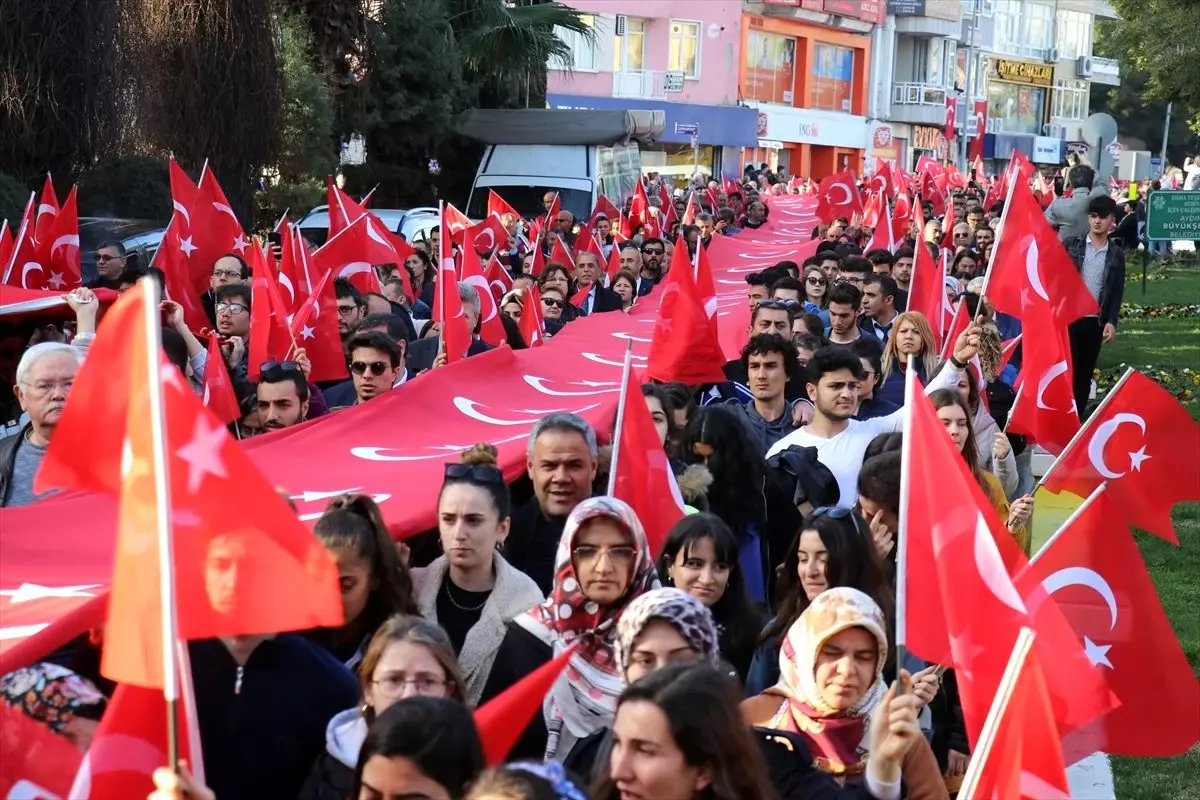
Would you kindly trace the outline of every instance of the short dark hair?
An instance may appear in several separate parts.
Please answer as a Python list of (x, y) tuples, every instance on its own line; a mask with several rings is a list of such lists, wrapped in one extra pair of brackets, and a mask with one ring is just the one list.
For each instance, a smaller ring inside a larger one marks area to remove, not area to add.
[(1095, 181), (1095, 172), (1091, 167), (1084, 164), (1078, 164), (1068, 170), (1067, 178), (1073, 189), (1078, 188), (1082, 188), (1091, 189)]
[(859, 473), (858, 484), (858, 493), (867, 499), (882, 506), (895, 515), (899, 513), (900, 497), (901, 456), (900, 450), (888, 450), (865, 460)]
[(894, 264), (896, 257), (888, 250), (884, 248), (876, 248), (865, 252), (864, 257), (873, 265), (886, 264), (890, 265)]
[(1101, 217), (1115, 217), (1117, 208), (1115, 200), (1107, 195), (1102, 195), (1091, 198), (1088, 203), (1087, 209), (1088, 215), (1095, 215)]
[(779, 279), (772, 285), (771, 290), (773, 296), (779, 289), (792, 290), (796, 291), (802, 300), (805, 296), (805, 285), (795, 278), (788, 276)]
[(830, 258), (834, 258), (840, 260), (840, 256), (837, 251), (837, 243), (828, 240), (824, 240), (817, 247), (816, 253), (823, 260)]
[(861, 256), (853, 255), (845, 258), (842, 262), (840, 268), (841, 273), (849, 272), (867, 275), (873, 272), (873, 266), (871, 262)]
[(894, 257), (893, 264), (898, 260), (906, 258), (915, 259), (915, 253), (913, 248), (905, 246), (897, 250)]
[(348, 297), (353, 299), (357, 307), (361, 307), (365, 305), (366, 301), (358, 289), (347, 278), (335, 278), (334, 283), (335, 295), (336, 299)]
[(117, 240), (110, 240), (100, 244), (97, 248), (97, 252), (102, 249), (115, 249), (120, 257), (126, 257), (128, 254), (126, 249), (123, 243)]
[(850, 350), (858, 359), (865, 359), (869, 361), (877, 377), (881, 374), (881, 361), (883, 353), (883, 346), (875, 336), (861, 336), (850, 345)]
[(728, 224), (733, 224), (736, 219), (736, 215), (732, 208), (726, 207), (722, 207), (718, 210), (717, 215), (720, 220), (724, 221)]
[(238, 262), (242, 281), (246, 280), (250, 274), (250, 269), (247, 263), (241, 255), (232, 252), (228, 252), (220, 256), (213, 263), (214, 267), (216, 262), (223, 258), (233, 258)]
[(807, 366), (809, 383), (818, 384), (821, 377), (834, 371), (847, 370), (858, 380), (865, 380), (866, 374), (858, 357), (849, 348), (838, 346), (825, 346), (815, 351)]
[(880, 288), (880, 292), (883, 297), (890, 297), (895, 299), (899, 291), (899, 288), (896, 282), (890, 275), (879, 273), (873, 273), (865, 278), (863, 286), (879, 284)]
[(745, 280), (748, 285), (752, 287), (757, 286), (766, 286), (766, 281), (762, 272), (757, 272), (746, 275)]
[(218, 287), (214, 294), (214, 304), (234, 302), (239, 302), (247, 307), (249, 312), (251, 302), (252, 292), (249, 285), (241, 283), (234, 283)]
[(748, 371), (750, 357), (756, 355), (766, 355), (772, 353), (781, 353), (786, 376), (789, 381), (797, 374), (799, 365), (797, 349), (790, 340), (778, 334), (768, 333), (762, 333), (751, 337), (742, 351), (740, 358), (744, 370)]
[(820, 315), (809, 312), (802, 312), (796, 316), (796, 320), (800, 321), (805, 329), (819, 339), (823, 339), (825, 328), (825, 324)]
[(793, 334), (793, 343), (797, 350), (807, 350), (815, 352), (823, 346), (823, 341), (821, 337), (808, 331), (803, 333)]
[(843, 305), (848, 305), (857, 310), (861, 307), (862, 293), (857, 287), (847, 283), (837, 283), (830, 291), (828, 295), (828, 305), (838, 304)]
[[(756, 305), (752, 311), (750, 323), (752, 328), (761, 310), (782, 310), (768, 304), (773, 301), (764, 301)], [(791, 326), (796, 316), (798, 305), (786, 302), (784, 310), (788, 316), (788, 325)]]
[(298, 399), (302, 402), (309, 400), (309, 389), (307, 381), (302, 372), (297, 368), (284, 370), (281, 366), (276, 366), (263, 370), (260, 375), (259, 384), (272, 384), (290, 382), (294, 385)]
[(396, 342), (386, 334), (376, 331), (369, 331), (355, 334), (346, 345), (346, 356), (351, 356), (354, 350), (359, 348), (374, 349), (387, 353), (393, 370), (400, 366), (402, 356), (399, 346)]
[(407, 341), (407, 329), (402, 318), (395, 314), (387, 313), (376, 313), (367, 315), (359, 324), (358, 330), (363, 331), (382, 328), (393, 341)]
[(780, 261), (773, 265), (773, 269), (777, 270), (781, 269), (785, 271), (790, 275), (790, 274), (799, 272), (800, 266), (794, 261), (785, 259)]
[(805, 259), (802, 265), (805, 269), (811, 266), (819, 266), (825, 259), (817, 255), (813, 255)]
[[(649, 244), (657, 244), (662, 245), (665, 249), (665, 243), (662, 239), (655, 237), (650, 237), (648, 238), (644, 238), (642, 242), (642, 248)], [(623, 245), (622, 249), (626, 249)], [(638, 246), (634, 245), (635, 249)]]

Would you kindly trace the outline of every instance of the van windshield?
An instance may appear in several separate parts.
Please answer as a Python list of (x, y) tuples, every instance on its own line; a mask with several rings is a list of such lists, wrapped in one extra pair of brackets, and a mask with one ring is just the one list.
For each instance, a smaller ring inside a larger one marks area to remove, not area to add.
[(489, 188), (494, 190), (527, 220), (545, 212), (543, 197), (548, 192), (559, 192), (561, 209), (572, 212), (579, 221), (586, 220), (592, 211), (590, 192), (578, 189), (566, 189), (542, 186), (489, 186), (476, 185), (465, 213), (473, 220), (481, 220), (486, 217)]

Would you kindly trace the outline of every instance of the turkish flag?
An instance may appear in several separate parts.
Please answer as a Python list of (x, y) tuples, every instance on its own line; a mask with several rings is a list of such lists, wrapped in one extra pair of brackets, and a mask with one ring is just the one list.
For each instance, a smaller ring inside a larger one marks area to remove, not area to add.
[(189, 234), (196, 251), (196, 257), (191, 259), (192, 284), (197, 293), (202, 295), (209, 288), (212, 266), (223, 255), (234, 253), (248, 261), (251, 244), (212, 171), (206, 168), (201, 176), (190, 212)]
[(631, 231), (639, 225), (648, 224), (651, 214), (651, 209), (643, 181), (636, 182), (628, 216)]
[(499, 304), (504, 295), (513, 289), (513, 280), (507, 269), (503, 266), (494, 253), (489, 259), (485, 273), (489, 286), (490, 291), (496, 303)]
[(39, 261), (33, 239), (33, 227), (32, 212), (34, 195), (30, 194), (30, 201), (16, 235), (9, 257), (4, 276), (4, 283), (17, 288), (35, 290), (49, 290), (46, 265)]
[[(144, 285), (124, 294), (105, 316), (88, 361), (82, 367), (35, 482), (41, 488), (94, 489), (120, 497), (115, 561), (101, 672), (115, 681), (159, 688), (163, 686), (156, 474), (166, 469), (172, 509), (177, 619), (182, 640), (265, 633), (343, 624), (336, 562), (305, 527), (202, 404), (177, 369), (149, 351), (144, 322)], [(156, 463), (150, 426), (157, 425), (149, 405), (150, 364), (162, 386), (165, 463)], [(235, 496), (239, 510), (233, 525), (223, 508)]]
[(626, 387), (622, 428), (617, 434), (620, 443), (615, 451), (616, 460), (611, 467), (615, 473), (613, 496), (629, 504), (643, 524), (652, 556), (657, 558), (671, 528), (685, 515), (684, 504), (669, 461), (637, 381), (631, 377)]
[(865, 184), (864, 190), (880, 193), (884, 198), (896, 196), (897, 189), (890, 164), (886, 160), (878, 159), (875, 171)]
[(492, 293), (492, 289), (488, 279), (485, 275), (475, 248), (468, 246), (463, 249), (461, 267), (461, 281), (474, 285), (479, 295), (479, 334), (481, 339), (493, 346), (498, 346), (507, 341), (507, 335), (499, 315), (498, 302)]
[(0, 222), (0, 268), (6, 269), (13, 250), (14, 244), (13, 235), (6, 219)]
[(1043, 599), (1052, 595), (1082, 644), (1094, 671), (1105, 680), (1122, 705), (1069, 738), (1081, 740), (1078, 749), (1082, 755), (1100, 749), (1110, 754), (1149, 757), (1182, 755), (1200, 741), (1200, 684), (1165, 613), (1130, 529), (1115, 523), (1124, 514), (1111, 486), (1100, 486), (1069, 519), (1015, 581), (1035, 619)]
[(576, 648), (572, 646), (529, 674), (475, 710), (473, 715), (485, 756), (486, 763), (494, 768), (503, 764), (527, 725), (536, 713), (541, 713), (543, 703), (569, 662)]
[(185, 323), (192, 331), (199, 331), (211, 325), (191, 278), (192, 273), (191, 256), (195, 249), (192, 245), (187, 230), (186, 217), (176, 212), (169, 223), (151, 263), (163, 271), (166, 296), (174, 302), (179, 303), (183, 310)]
[(508, 231), (504, 227), (499, 217), (494, 214), (490, 214), (483, 221), (467, 229), (464, 233), (464, 240), (473, 244), (473, 248), (479, 255), (486, 255), (499, 248), (507, 248), (509, 237)]
[(1124, 521), (1178, 545), (1171, 518), (1171, 508), (1179, 502), (1200, 500), (1200, 427), (1183, 406), (1155, 381), (1132, 369), (1114, 386), (1041, 481), (1052, 493), (1067, 491), (1085, 497), (1105, 482)]
[(1096, 675), (1061, 612), (1052, 601), (1047, 601), (1034, 621), (1010, 576), (1025, 567), (1025, 558), (953, 444), (914, 375), (909, 374), (901, 489), (901, 534), (906, 574), (906, 647), (925, 660), (954, 666), (970, 741), (976, 745), (986, 715), (1006, 667), (1007, 656), (1024, 626), (1037, 632), (1036, 648), (1047, 671), (1047, 679), (1055, 701), (1055, 720), (1060, 732), (1075, 730), (1111, 709), (1114, 699), (1100, 676)]
[(621, 267), (620, 264), (620, 249), (615, 243), (610, 252), (606, 270), (607, 284), (610, 288), (614, 280)]
[(714, 336), (719, 336), (717, 317), (717, 294), (715, 282), (706, 247), (700, 246), (697, 250), (694, 268), (697, 290), (703, 302), (704, 309), (710, 321), (710, 327)]
[(540, 240), (534, 243), (533, 257), (531, 265), (530, 274), (535, 278), (539, 277), (545, 269), (546, 261)]
[(1014, 185), (1004, 213), (1004, 221), (991, 260), (985, 293), (996, 309), (1024, 320), (1028, 317), (1030, 308), (1038, 306), (1049, 310), (1056, 325), (1063, 328), (1080, 317), (1099, 314), (1099, 308), (1067, 252), (1048, 223), (1030, 189), (1022, 179)]
[[(903, 241), (908, 235), (913, 215), (913, 204), (908, 193), (902, 190), (898, 193), (891, 214), (892, 219), (893, 239), (896, 243)], [(917, 236), (918, 241), (923, 236), (923, 232), (919, 232)]]
[(881, 203), (887, 203), (879, 192), (867, 190), (867, 199), (862, 214), (861, 227), (874, 229), (878, 226), (881, 210)]
[(332, 281), (332, 270), (325, 270), (310, 296), (292, 317), (289, 330), (298, 347), (303, 348), (312, 368), (309, 377), (313, 382), (339, 380), (348, 377), (346, 358), (338, 326), (338, 316), (335, 293)]
[(447, 227), (450, 241), (455, 244), (460, 244), (464, 233), (475, 224), (469, 218), (450, 203), (443, 203), (444, 208), (442, 220)]
[(552, 245), (548, 263), (556, 263), (567, 267), (571, 275), (574, 276), (575, 270), (575, 265), (574, 260), (562, 237), (558, 235)]
[(955, 227), (956, 219), (955, 204), (951, 203), (945, 206), (943, 226), (943, 238), (941, 244), (941, 248), (949, 248), (952, 254), (954, 251), (953, 228)]
[(581, 309), (585, 309), (586, 301), (594, 286), (590, 284), (581, 284), (575, 294), (571, 296), (569, 301), (571, 305)]
[(1012, 800), (1069, 800), (1069, 789), (1059, 735), (1053, 723), (1054, 713), (1043, 672), (1036, 652), (1019, 644), (1006, 675), (1006, 684), (994, 699), (989, 717), (990, 741), (974, 754), (963, 785), (974, 789), (962, 792), (963, 796)]
[(402, 263), (402, 259), (386, 233), (386, 229), (370, 215), (364, 214), (326, 241), (324, 245), (312, 254), (309, 260), (310, 268), (317, 272), (333, 269), (335, 278), (347, 278), (361, 293), (382, 293), (382, 287), (374, 265)]
[(444, 203), (442, 208), (441, 223), (439, 227), (439, 254), (440, 262), (435, 287), (433, 320), (440, 323), (440, 350), (446, 354), (447, 365), (465, 358), (471, 343), (472, 332), (468, 327), (459, 292), (451, 239), (453, 232), (447, 211), (458, 213), (450, 204)]
[(540, 294), (534, 284), (525, 289), (525, 297), (519, 327), (523, 339), (529, 348), (537, 347), (545, 344), (545, 325), (541, 307)]
[(972, 162), (972, 169), (974, 180), (979, 181), (984, 177), (982, 162), (984, 136), (986, 131), (987, 115), (987, 100), (973, 100), (972, 109), (976, 124), (976, 134), (969, 139), (967, 155)]
[(550, 208), (544, 216), (545, 224), (547, 228), (553, 227), (561, 210), (561, 201), (559, 193), (555, 192)]
[(893, 253), (897, 248), (897, 240), (894, 228), (894, 224), (887, 199), (884, 197), (881, 204), (880, 215), (871, 238), (864, 249), (864, 253), (877, 249), (883, 249)]
[(953, 141), (955, 137), (956, 119), (956, 112), (957, 98), (948, 93), (945, 100), (945, 125), (944, 134), (947, 142)]
[(251, 291), (252, 295), (249, 340), (246, 354), (248, 379), (254, 383), (259, 379), (261, 364), (270, 360), (281, 361), (288, 357), (296, 343), (289, 331), (289, 307), (282, 299), (276, 281), (275, 268), (258, 244), (254, 242), (250, 255), (252, 278)]
[(290, 314), (294, 315), (312, 293), (312, 275), (310, 269), (308, 249), (303, 237), (294, 225), (285, 216), (279, 227), (281, 242), (278, 281), (280, 293)]
[(849, 170), (829, 175), (822, 179), (818, 187), (818, 197), (817, 216), (824, 223), (828, 224), (841, 217), (849, 218), (862, 212), (862, 202), (857, 189), (854, 174)]
[(219, 336), (214, 332), (209, 336), (203, 393), (203, 405), (211, 411), (213, 415), (226, 424), (232, 423), (241, 417), (238, 401), (229, 376), (221, 349)]
[(17, 799), (60, 798), (71, 797), (71, 779), (83, 756), (73, 742), (63, 735), (52, 731), (44, 724), (33, 719), (18, 707), (3, 701), (0, 705), (0, 797)]
[(519, 220), (523, 217), (506, 201), (497, 193), (493, 190), (489, 189), (488, 194), (487, 213), (489, 217), (493, 215), (502, 216), (509, 213), (515, 220)]
[(1001, 359), (997, 366), (997, 373), (1003, 372), (1008, 365), (1015, 354), (1016, 349), (1022, 339), (1022, 334), (1019, 334), (1012, 339), (1002, 342)]
[(696, 215), (699, 211), (696, 206), (695, 193), (689, 193), (686, 207), (681, 222), (685, 225), (691, 225), (695, 224), (695, 219)]
[(1031, 336), (1025, 347), (1015, 400), (1009, 416), (1007, 431), (1024, 434), (1053, 454), (1060, 454), (1080, 429), (1080, 422), (1073, 391), (1073, 369), (1067, 327), (1056, 325), (1050, 314), (1049, 305), (1030, 306), (1023, 322), (1024, 330)]
[(77, 190), (73, 185), (62, 207), (53, 218), (46, 233), (47, 238), (45, 242), (40, 242), (39, 246), (44, 248), (45, 255), (41, 260), (47, 267), (49, 273), (46, 283), (48, 288), (65, 291), (77, 288), (82, 285), (78, 215), (77, 210)]
[(48, 260), (49, 256), (49, 246), (53, 239), (52, 230), (60, 208), (49, 172), (44, 181), (41, 197), (35, 212), (32, 234), (34, 245), (38, 252)]
[(328, 239), (332, 237), (366, 214), (365, 207), (356, 202), (337, 186), (332, 176), (327, 176), (327, 187)]
[(695, 279), (686, 244), (681, 237), (676, 243), (669, 270), (659, 290), (660, 303), (647, 362), (647, 377), (664, 382), (682, 382), (690, 385), (723, 382), (725, 378), (722, 369), (725, 359)]
[(943, 216), (946, 212), (947, 205), (944, 191), (938, 186), (937, 179), (930, 171), (924, 171), (920, 173), (919, 186), (919, 193), (922, 199), (931, 203), (934, 216)]
[[(914, 261), (906, 310), (912, 312), (919, 312), (929, 321), (935, 340), (935, 344), (940, 350), (945, 328), (944, 313), (946, 302), (946, 293), (943, 268), (935, 262), (924, 242), (919, 240), (914, 249)], [(911, 209), (919, 231), (924, 231), (925, 221), (920, 203), (914, 203)]]
[(590, 253), (594, 255), (599, 263), (603, 264), (605, 259), (602, 248), (592, 231), (585, 224), (576, 235), (576, 243), (574, 249), (576, 257), (582, 253)]
[(613, 223), (613, 228), (615, 231), (619, 219), (621, 215), (619, 210), (606, 195), (600, 194), (597, 199), (595, 207), (591, 216), (588, 221), (589, 225), (594, 226), (595, 220), (602, 215)]

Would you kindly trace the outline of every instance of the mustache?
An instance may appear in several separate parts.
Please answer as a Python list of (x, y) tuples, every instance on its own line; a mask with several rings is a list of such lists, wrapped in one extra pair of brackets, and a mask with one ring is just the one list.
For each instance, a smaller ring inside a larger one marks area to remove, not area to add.
[(53, 402), (48, 404), (46, 408), (45, 413), (49, 413), (53, 411), (61, 411), (65, 406), (65, 402)]

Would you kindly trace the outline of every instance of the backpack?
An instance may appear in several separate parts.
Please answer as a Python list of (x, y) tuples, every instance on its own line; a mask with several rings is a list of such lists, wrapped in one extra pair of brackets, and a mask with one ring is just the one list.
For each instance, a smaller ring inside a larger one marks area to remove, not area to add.
[(785, 479), (794, 486), (793, 503), (797, 507), (806, 502), (816, 507), (837, 505), (840, 498), (840, 491), (836, 479), (828, 468), (818, 460), (818, 452), (816, 448), (793, 445), (767, 459), (767, 467), (778, 476)]

